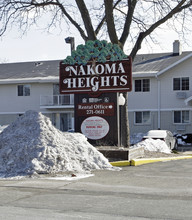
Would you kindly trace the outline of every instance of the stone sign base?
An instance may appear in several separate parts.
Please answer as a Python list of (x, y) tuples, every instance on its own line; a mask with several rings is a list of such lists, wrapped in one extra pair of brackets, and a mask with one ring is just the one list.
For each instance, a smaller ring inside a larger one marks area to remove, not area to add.
[(102, 147), (97, 147), (97, 150), (102, 153), (105, 157), (112, 161), (115, 160), (127, 160), (129, 161), (133, 159), (139, 158), (144, 156), (144, 147), (130, 148), (122, 148), (107, 146), (100, 146)]

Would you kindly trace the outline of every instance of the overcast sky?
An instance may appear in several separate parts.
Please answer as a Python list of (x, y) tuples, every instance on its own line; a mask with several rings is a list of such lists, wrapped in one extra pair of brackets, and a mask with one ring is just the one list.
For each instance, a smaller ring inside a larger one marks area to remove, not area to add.
[[(41, 30), (37, 30), (37, 28), (34, 28), (25, 35), (21, 37), (21, 33), (16, 30), (9, 31), (4, 37), (0, 38), (0, 63), (21, 62), (32, 61), (55, 60), (60, 60), (64, 59), (68, 55), (70, 55), (70, 45), (65, 43), (65, 38), (73, 34), (66, 32), (49, 34)], [(178, 35), (174, 32), (165, 28), (164, 30), (160, 30), (156, 33), (157, 39), (160, 44), (151, 44), (151, 48), (146, 45), (147, 44), (142, 44), (142, 48), (138, 53), (149, 53), (172, 52), (172, 45), (173, 41), (178, 39)], [(183, 51), (192, 51), (192, 45), (191, 41), (192, 37), (192, 33), (186, 37), (188, 40), (189, 45), (182, 45)], [(76, 46), (79, 44), (84, 43), (77, 33), (75, 37), (75, 42)], [(127, 46), (125, 46), (125, 51), (128, 54)]]

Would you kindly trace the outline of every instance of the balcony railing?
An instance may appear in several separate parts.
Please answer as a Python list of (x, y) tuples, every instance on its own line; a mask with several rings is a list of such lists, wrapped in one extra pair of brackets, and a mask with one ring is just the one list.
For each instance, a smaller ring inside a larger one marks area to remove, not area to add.
[(56, 107), (74, 105), (74, 96), (72, 95), (45, 95), (47, 96), (42, 95), (41, 97), (40, 95), (40, 106), (52, 107)]

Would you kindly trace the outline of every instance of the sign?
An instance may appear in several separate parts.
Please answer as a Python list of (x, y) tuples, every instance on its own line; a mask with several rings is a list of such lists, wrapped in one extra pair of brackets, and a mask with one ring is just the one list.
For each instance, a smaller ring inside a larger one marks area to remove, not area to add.
[[(118, 126), (118, 120), (117, 116), (118, 110), (118, 106), (117, 102), (118, 94), (110, 92), (112, 93), (103, 93), (97, 97), (90, 97), (88, 93), (82, 94), (75, 94), (74, 96), (75, 110), (74, 114), (75, 122), (75, 131), (80, 132), (87, 136), (89, 142), (94, 145), (104, 145), (113, 146), (118, 145), (118, 139), (119, 135)], [(95, 118), (100, 120), (96, 121)], [(102, 122), (102, 125), (99, 124)]]
[(107, 121), (104, 118), (96, 116), (91, 116), (93, 117), (89, 117), (84, 120), (81, 125), (81, 132), (89, 139), (94, 140), (98, 140), (106, 136), (109, 131), (109, 125)]
[(89, 116), (93, 115), (104, 116), (113, 116), (114, 114), (114, 103), (96, 103), (92, 104), (88, 103), (86, 104), (82, 103), (84, 104), (77, 104), (77, 109), (76, 109), (78, 117), (79, 116)]
[(132, 87), (132, 64), (130, 56), (129, 59), (125, 60), (117, 61), (109, 61), (105, 63), (94, 62), (90, 62), (85, 65), (74, 65), (64, 64), (60, 61), (60, 94), (67, 94), (72, 93), (76, 94), (81, 93), (90, 93), (94, 94), (104, 92), (126, 92), (131, 91)]

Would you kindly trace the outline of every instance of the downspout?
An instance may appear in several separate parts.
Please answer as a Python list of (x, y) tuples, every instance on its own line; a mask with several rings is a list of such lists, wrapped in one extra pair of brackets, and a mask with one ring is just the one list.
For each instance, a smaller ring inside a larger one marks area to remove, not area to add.
[(159, 79), (157, 74), (156, 73), (157, 84), (158, 82), (157, 89), (157, 102), (158, 116), (158, 129), (161, 129), (161, 110), (160, 112), (161, 108), (161, 83)]

